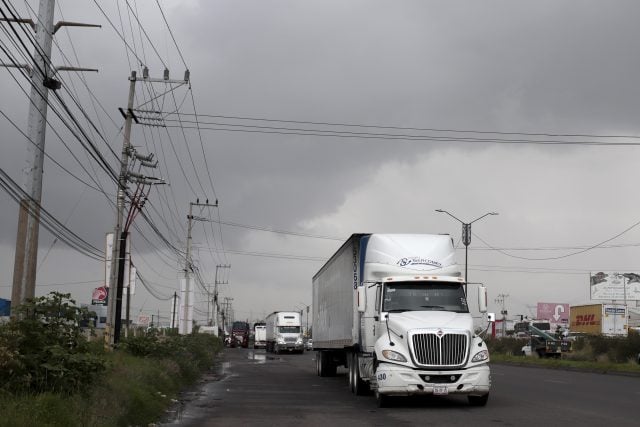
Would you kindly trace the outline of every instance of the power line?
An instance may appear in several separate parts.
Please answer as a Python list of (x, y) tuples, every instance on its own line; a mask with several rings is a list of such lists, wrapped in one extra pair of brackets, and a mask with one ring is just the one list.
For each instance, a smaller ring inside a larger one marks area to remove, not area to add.
[(640, 139), (640, 136), (634, 135), (603, 135), (580, 133), (521, 132), (488, 131), (480, 130), (439, 128), (417, 127), (407, 127), (383, 125), (373, 125), (335, 122), (310, 121), (292, 120), (238, 116), (200, 114), (201, 117), (221, 118), (226, 119), (256, 121), (267, 122), (300, 124), (313, 125), (363, 128), (384, 129), (415, 131), (423, 131), (449, 133), (465, 133), (486, 134), (509, 135), (537, 136), (546, 137), (570, 137), (593, 138), (619, 138)]
[(486, 245), (488, 247), (506, 256), (513, 258), (525, 260), (536, 261), (540, 261), (555, 260), (562, 259), (581, 254), (599, 247), (619, 237), (640, 225), (640, 221), (638, 221), (633, 224), (624, 230), (617, 234), (605, 240), (580, 250), (567, 254), (558, 256), (537, 258), (526, 257), (510, 254), (503, 250), (494, 247), (488, 243), (474, 232), (473, 235)]

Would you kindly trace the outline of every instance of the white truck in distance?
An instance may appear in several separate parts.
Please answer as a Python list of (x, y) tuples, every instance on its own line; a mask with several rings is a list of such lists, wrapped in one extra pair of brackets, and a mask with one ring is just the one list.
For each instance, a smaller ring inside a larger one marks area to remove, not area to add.
[(301, 324), (301, 317), (299, 312), (275, 312), (266, 317), (266, 351), (278, 354), (283, 351), (296, 352), (302, 354), (304, 351), (303, 338)]
[[(405, 234), (353, 234), (313, 277), (313, 327), (314, 349), (318, 351), (316, 359), (318, 376), (334, 376), (338, 366), (347, 366), (350, 390), (356, 394), (364, 394), (367, 389), (373, 390), (380, 406), (386, 406), (389, 396), (462, 394), (467, 396), (470, 404), (484, 406), (488, 400), (490, 389), (489, 351), (483, 340), (474, 333), (473, 320), (469, 311), (464, 287), (465, 281), (456, 262), (452, 238), (447, 235)], [(486, 313), (486, 288), (480, 286), (478, 292), (480, 313)]]

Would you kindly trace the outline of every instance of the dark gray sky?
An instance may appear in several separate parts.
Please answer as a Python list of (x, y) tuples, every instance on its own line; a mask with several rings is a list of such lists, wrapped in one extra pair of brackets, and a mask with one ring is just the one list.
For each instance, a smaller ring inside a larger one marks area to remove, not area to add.
[[(193, 94), (201, 122), (222, 122), (215, 115), (437, 129), (564, 134), (638, 135), (640, 57), (637, 53), (639, 3), (632, 1), (603, 2), (593, 1), (394, 1), (160, 1), (179, 48), (179, 54), (155, 1), (99, 2), (107, 18), (92, 1), (59, 0), (55, 18), (102, 24), (102, 29), (71, 28), (57, 32), (53, 63), (72, 63), (101, 70), (83, 75), (92, 97), (76, 73), (63, 74), (64, 86), (74, 93), (114, 151), (120, 152), (122, 118), (116, 110), (126, 104), (129, 71), (140, 66), (122, 40), (122, 36), (156, 77), (167, 64), (173, 78), (181, 77), (185, 69), (180, 52), (191, 72)], [(588, 271), (611, 270), (637, 271), (639, 232), (635, 227), (609, 243), (623, 247), (599, 249), (556, 260), (527, 260), (512, 257), (549, 258), (571, 254), (577, 249), (539, 249), (591, 246), (618, 234), (640, 220), (634, 178), (640, 147), (564, 146), (448, 141), (412, 141), (217, 131), (204, 124), (200, 135), (194, 130), (134, 128), (133, 141), (143, 152), (154, 152), (160, 161), (158, 172), (171, 185), (154, 189), (149, 200), (158, 210), (152, 217), (175, 246), (185, 246), (188, 203), (197, 199), (220, 199), (220, 217), (226, 222), (340, 238), (356, 232), (450, 233), (459, 242), (460, 225), (434, 209), (446, 209), (466, 222), (493, 210), (501, 214), (473, 225), (475, 235), (469, 252), (470, 280), (485, 282), (492, 298), (506, 293), (509, 313), (531, 315), (530, 306), (540, 302), (579, 303), (588, 300)], [(212, 282), (216, 263), (232, 264), (224, 296), (233, 297), (237, 317), (245, 318), (311, 303), (311, 277), (341, 242), (201, 223), (194, 226), (195, 258), (206, 280)], [(114, 213), (104, 194), (86, 187), (47, 160), (42, 204), (83, 238), (102, 248), (104, 234), (113, 227)], [(75, 253), (59, 243), (52, 245), (52, 237), (42, 232), (38, 294), (56, 289), (59, 282), (83, 303), (102, 278), (103, 265)], [(134, 230), (134, 261), (160, 294), (169, 295), (177, 288), (178, 261), (138, 218), (137, 222), (150, 243)], [(18, 207), (4, 192), (0, 196), (0, 297), (9, 297)], [(0, 109), (25, 130), (28, 101), (17, 83), (26, 88), (25, 79), (15, 71), (4, 70), (0, 83)], [(27, 141), (1, 116), (2, 145), (0, 167), (21, 183)], [(46, 152), (85, 181), (89, 177), (50, 129)], [(193, 113), (191, 97), (184, 87), (160, 99), (158, 109)], [(96, 165), (50, 112), (53, 127), (89, 171)], [(562, 138), (514, 135), (456, 134), (420, 131), (431, 136), (557, 140)], [(168, 311), (168, 305), (141, 291), (134, 300), (135, 309)], [(162, 86), (138, 85), (138, 106)], [(113, 201), (114, 186), (100, 171), (95, 176)], [(37, 1), (15, 4), (22, 15), (33, 14)], [(250, 256), (245, 253), (298, 255), (310, 260)], [(302, 125), (252, 121), (253, 125), (298, 128)], [(114, 168), (118, 162), (101, 141), (100, 148)], [(409, 133), (405, 130), (368, 129), (371, 133)], [(131, 11), (136, 12), (152, 44), (141, 31)], [(309, 129), (354, 130), (342, 127), (305, 126)], [(481, 239), (506, 252), (487, 251)], [(603, 138), (607, 142), (636, 142), (627, 138)], [(198, 213), (217, 219), (215, 211)], [(2, 32), (0, 40), (9, 45), (8, 35)], [(211, 189), (207, 166), (216, 190)], [(71, 104), (69, 92), (60, 93)]]

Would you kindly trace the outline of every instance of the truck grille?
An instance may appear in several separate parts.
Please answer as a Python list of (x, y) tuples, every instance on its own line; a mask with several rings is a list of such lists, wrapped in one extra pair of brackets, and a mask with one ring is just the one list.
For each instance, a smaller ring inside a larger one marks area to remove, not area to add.
[(464, 363), (467, 355), (468, 335), (456, 333), (444, 333), (439, 336), (435, 333), (419, 333), (412, 335), (412, 350), (415, 360), (419, 365), (430, 366), (459, 366)]
[(297, 339), (298, 338), (292, 337), (285, 337), (285, 342), (288, 343), (295, 343)]

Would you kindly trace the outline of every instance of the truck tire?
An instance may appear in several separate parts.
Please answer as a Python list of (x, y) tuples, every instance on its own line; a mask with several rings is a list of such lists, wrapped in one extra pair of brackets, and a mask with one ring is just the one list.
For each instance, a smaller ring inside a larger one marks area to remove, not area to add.
[(349, 366), (349, 380), (350, 390), (356, 395), (360, 396), (365, 395), (369, 392), (369, 388), (367, 383), (362, 380), (359, 370), (358, 356), (357, 353), (350, 353), (348, 362)]
[(319, 365), (319, 376), (324, 377), (330, 377), (336, 375), (336, 366), (333, 362), (330, 352), (324, 351), (319, 351), (317, 354), (317, 362)]
[(489, 393), (487, 393), (487, 394), (479, 396), (469, 395), (468, 398), (469, 404), (472, 406), (486, 406), (489, 397)]

